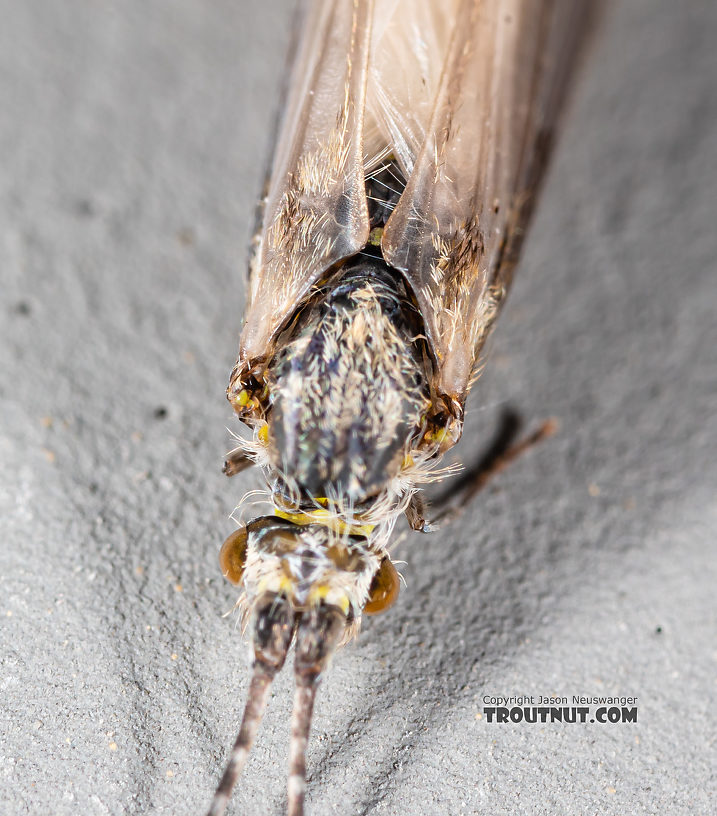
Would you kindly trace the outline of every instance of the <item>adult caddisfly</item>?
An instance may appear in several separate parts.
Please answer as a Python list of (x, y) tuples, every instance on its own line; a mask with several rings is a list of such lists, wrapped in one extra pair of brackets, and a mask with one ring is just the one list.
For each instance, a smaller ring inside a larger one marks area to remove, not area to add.
[(294, 642), (296, 689), (291, 730), (288, 813), (303, 813), (306, 747), (317, 683), (335, 648), (357, 632), (362, 615), (387, 609), (398, 593), (398, 579), (386, 547), (396, 520), (405, 512), (413, 529), (427, 529), (419, 493), (420, 485), (439, 477), (438, 459), (460, 438), (465, 404), (482, 348), (506, 294), (545, 166), (590, 3), (584, 0), (315, 0), (306, 11), (250, 278), (249, 304), (227, 396), (238, 415), (253, 431), (253, 438), (231, 453), (225, 468), (229, 476), (256, 462), (264, 471), (275, 514), (249, 521), (227, 539), (220, 555), (225, 576), (243, 587), (242, 605), (253, 634), (254, 670), (241, 729), (209, 813), (222, 814), (254, 738), (272, 680)]

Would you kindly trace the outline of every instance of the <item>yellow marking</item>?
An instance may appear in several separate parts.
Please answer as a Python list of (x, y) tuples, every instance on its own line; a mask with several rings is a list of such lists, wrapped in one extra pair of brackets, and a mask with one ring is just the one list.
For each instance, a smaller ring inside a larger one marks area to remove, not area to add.
[(265, 592), (269, 592), (277, 594), (284, 594), (289, 597), (293, 597), (293, 583), (290, 577), (285, 575), (281, 575), (278, 580), (278, 588), (276, 588), (276, 580), (264, 577), (258, 582), (257, 591), (257, 597)]
[(242, 389), (242, 390), (239, 394), (235, 399), (235, 401), (239, 406), (244, 407), (248, 403), (250, 398), (248, 393), (246, 389)]
[(269, 434), (268, 429), (268, 424), (265, 424), (259, 429), (258, 434), (258, 438), (262, 445), (267, 445), (268, 443)]
[(402, 469), (407, 469), (414, 466), (415, 463), (411, 453), (408, 453), (404, 458), (402, 465)]
[[(329, 586), (325, 584), (322, 584), (312, 589), (308, 599), (310, 604), (318, 604), (322, 601), (327, 600), (331, 590)], [(349, 610), (349, 600), (346, 595), (342, 595), (338, 601), (336, 599), (332, 599), (332, 603), (338, 605), (344, 614), (347, 615)]]
[(351, 525), (336, 517), (331, 511), (324, 509), (318, 509), (306, 512), (287, 512), (274, 508), (274, 514), (279, 517), (290, 521), (296, 524), (310, 524), (314, 523), (321, 524), (340, 534), (360, 535), (368, 537), (376, 526), (371, 524), (361, 525)]
[(292, 579), (285, 575), (282, 575), (279, 580), (279, 593), (293, 594), (293, 584)]
[(376, 227), (371, 230), (369, 237), (369, 243), (374, 246), (378, 247), (381, 243), (383, 232), (383, 227)]
[(428, 442), (442, 443), (447, 435), (448, 429), (444, 427), (432, 432), (433, 431), (427, 431), (424, 437)]

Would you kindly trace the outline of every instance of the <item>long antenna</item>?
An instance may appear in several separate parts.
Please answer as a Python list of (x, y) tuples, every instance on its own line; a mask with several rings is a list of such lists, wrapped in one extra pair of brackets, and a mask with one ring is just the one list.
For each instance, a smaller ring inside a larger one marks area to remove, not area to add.
[(322, 604), (311, 608), (303, 614), (298, 627), (294, 667), (296, 687), (292, 714), (288, 786), (288, 816), (303, 816), (306, 781), (306, 751), (316, 693), (322, 674), (345, 630), (346, 614), (336, 607)]
[(207, 816), (222, 816), (228, 803), (232, 791), (245, 764), (263, 715), (274, 674), (267, 666), (257, 661), (255, 666), (239, 733), (232, 749), (228, 764), (217, 789)]
[(222, 816), (237, 780), (245, 764), (263, 715), (272, 681), (283, 665), (298, 621), (288, 600), (284, 597), (268, 593), (256, 602), (254, 641), (255, 662), (240, 730), (231, 752), (229, 761), (215, 794), (207, 816)]
[(306, 783), (305, 779), (306, 769), (306, 750), (311, 724), (314, 702), (319, 678), (314, 676), (305, 679), (297, 677), (297, 683), (292, 714), (288, 785), (288, 816), (303, 816), (303, 808)]

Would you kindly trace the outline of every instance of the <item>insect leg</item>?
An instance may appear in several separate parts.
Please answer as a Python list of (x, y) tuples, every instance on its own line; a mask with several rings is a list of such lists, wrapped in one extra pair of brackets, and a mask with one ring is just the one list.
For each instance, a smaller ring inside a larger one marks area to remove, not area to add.
[(554, 434), (558, 427), (557, 420), (551, 418), (542, 423), (537, 429), (516, 443), (511, 444), (519, 429), (520, 421), (517, 415), (508, 411), (502, 418), (502, 424), (496, 440), (484, 457), (480, 459), (476, 466), (465, 474), (457, 485), (439, 497), (433, 504), (438, 507), (438, 512), (430, 522), (430, 526), (440, 522), (452, 522), (459, 518), (472, 500), (488, 483), (511, 463), (533, 447)]
[(256, 463), (244, 453), (240, 447), (232, 451), (228, 454), (223, 467), (223, 473), (230, 477), (239, 473)]
[(422, 496), (418, 493), (414, 493), (411, 497), (405, 511), (406, 518), (412, 530), (426, 533), (431, 531), (431, 526), (428, 522), (426, 516), (426, 504)]

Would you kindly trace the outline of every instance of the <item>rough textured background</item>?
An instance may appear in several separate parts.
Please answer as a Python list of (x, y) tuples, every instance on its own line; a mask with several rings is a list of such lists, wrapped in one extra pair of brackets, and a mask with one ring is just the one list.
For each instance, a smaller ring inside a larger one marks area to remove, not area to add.
[[(487, 371), (472, 397), (461, 458), (472, 463), (494, 432), (501, 410), (511, 405), (530, 422), (557, 415), (562, 432), (504, 473), (460, 522), (431, 537), (409, 536), (398, 547), (407, 586), (392, 613), (368, 622), (359, 641), (338, 656), (320, 694), (309, 756), (311, 813), (510, 814), (706, 814), (715, 808), (717, 653), (715, 526), (717, 519), (717, 228), (717, 14), (712, 0), (678, 3), (632, 0), (614, 6), (586, 66)], [(0, 0), (0, 368), (0, 627), (0, 811), (4, 814), (199, 814), (206, 807), (235, 733), (247, 683), (248, 656), (230, 616), (236, 592), (220, 576), (216, 559), (220, 541), (234, 526), (226, 517), (256, 475), (227, 480), (219, 472), (234, 421), (223, 393), (236, 349), (249, 230), (264, 163), (291, 21), (289, 2)], [(638, 694), (637, 725), (491, 725), (479, 716), (485, 694)], [(291, 675), (280, 678), (232, 812), (280, 814), (284, 801)]]

